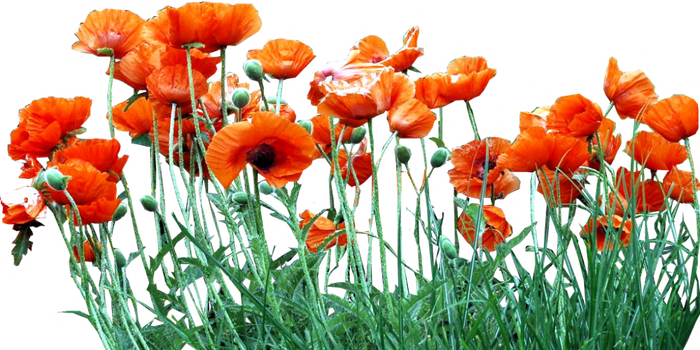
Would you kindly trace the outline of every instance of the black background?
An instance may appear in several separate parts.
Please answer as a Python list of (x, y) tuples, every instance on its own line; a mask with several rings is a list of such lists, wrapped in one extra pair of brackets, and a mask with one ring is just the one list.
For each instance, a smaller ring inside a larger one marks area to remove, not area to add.
[[(455, 27), (460, 25), (473, 42), (483, 39), (488, 42), (480, 33), (488, 27), (488, 15), (495, 14), (498, 21), (497, 28), (490, 34), (498, 38), (495, 44), (508, 54), (508, 59), (503, 64), (515, 72), (506, 81), (507, 87), (525, 88), (525, 75), (542, 79), (552, 74), (567, 80), (567, 67), (577, 67), (584, 77), (592, 71), (594, 62), (604, 50), (603, 42), (606, 37), (613, 37), (612, 45), (621, 45), (628, 50), (632, 49), (630, 42), (636, 39), (640, 45), (661, 53), (659, 63), (671, 62), (671, 72), (661, 71), (665, 77), (683, 77), (688, 74), (700, 76), (698, 71), (697, 32), (695, 13), (689, 5), (673, 1), (656, 2), (653, 7), (634, 5), (632, 1), (626, 0), (622, 4), (615, 1), (573, 2), (523, 2), (469, 1), (435, 2), (426, 11), (436, 23), (434, 27), (438, 37), (445, 35), (446, 39), (439, 42), (438, 51), (458, 42)], [(54, 6), (59, 12), (51, 15), (50, 6), (28, 1), (14, 1), (12, 9), (1, 22), (3, 35), (1, 55), (5, 72), (11, 72), (22, 93), (29, 90), (34, 97), (49, 93), (66, 94), (65, 84), (87, 84), (87, 79), (78, 76), (61, 79), (61, 86), (55, 86), (52, 81), (60, 70), (60, 63), (52, 56), (56, 48), (55, 39), (63, 36), (60, 23), (61, 9), (59, 5)], [(51, 347), (74, 348), (86, 337), (82, 334), (59, 333), (49, 319), (44, 316), (49, 299), (54, 296), (61, 298), (61, 294), (56, 288), (56, 266), (44, 261), (43, 266), (47, 269), (24, 279), (33, 286), (25, 295), (14, 287), (1, 285), (0, 324), (6, 342), (15, 340), (14, 349), (34, 349), (39, 330), (46, 336)], [(330, 1), (321, 3), (284, 1), (272, 7), (271, 13), (280, 16), (291, 13), (292, 6), (300, 6), (304, 12), (299, 16), (321, 23), (324, 30), (335, 32), (335, 24), (362, 17), (361, 9), (370, 2)], [(399, 14), (410, 13), (413, 2), (387, 2), (373, 3), (370, 18), (375, 20), (378, 13), (395, 11)], [(6, 103), (13, 97), (3, 86), (0, 119), (4, 123), (14, 123), (16, 110)], [(518, 31), (513, 35), (506, 31), (512, 20), (518, 20)], [(30, 82), (36, 76), (41, 81), (37, 89)], [(624, 34), (630, 39), (626, 44), (621, 44), (620, 38)], [(434, 9), (437, 5), (443, 8), (442, 14), (435, 14)], [(55, 21), (59, 26), (55, 31), (48, 28)], [(676, 55), (683, 56), (684, 64), (677, 63)], [(47, 44), (46, 53), (42, 52), (42, 42)], [(558, 70), (553, 67), (557, 62), (562, 66)], [(552, 55), (549, 59), (544, 56), (547, 51)], [(40, 293), (49, 293), (45, 300)], [(522, 37), (529, 37), (528, 43), (523, 41)], [(641, 35), (645, 31), (650, 31), (648, 36)], [(21, 72), (23, 79), (17, 79)]]

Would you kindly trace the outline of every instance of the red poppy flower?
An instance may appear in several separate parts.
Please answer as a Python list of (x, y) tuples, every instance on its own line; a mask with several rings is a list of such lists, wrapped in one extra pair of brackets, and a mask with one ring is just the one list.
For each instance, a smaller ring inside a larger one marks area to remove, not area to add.
[[(693, 183), (692, 185), (693, 178), (690, 172), (680, 170), (676, 167), (673, 167), (672, 170), (667, 173), (663, 180), (663, 186), (664, 192), (669, 193), (669, 197), (681, 203), (693, 203)], [(694, 179), (696, 184), (696, 188), (700, 188), (700, 182), (698, 179)]]
[(665, 197), (661, 184), (657, 181), (649, 179), (643, 182), (641, 180), (642, 172), (636, 170), (633, 175), (628, 169), (621, 167), (616, 171), (615, 186), (615, 190), (609, 194), (609, 203), (614, 210), (616, 215), (624, 216), (626, 210), (632, 199), (633, 193), (635, 202), (633, 204), (637, 213), (647, 212), (655, 212), (663, 210)]
[(646, 168), (652, 170), (670, 170), (675, 166), (684, 162), (687, 158), (687, 154), (685, 148), (677, 142), (670, 142), (658, 134), (653, 132), (641, 131), (632, 140), (627, 142), (624, 152), (631, 156), (640, 164)]
[(450, 76), (444, 73), (436, 73), (417, 79), (415, 82), (415, 98), (426, 104), (428, 108), (433, 109), (443, 107), (453, 102), (453, 100), (447, 98), (442, 94), (446, 90), (450, 80)]
[[(330, 122), (328, 116), (317, 115), (309, 120), (313, 123), (312, 133), (312, 137), (315, 143), (319, 145), (327, 155), (332, 151), (332, 147), (330, 133)], [(334, 139), (337, 144), (342, 132), (343, 138), (342, 142), (346, 142), (350, 140), (354, 128), (347, 126), (344, 133), (343, 130), (344, 125), (340, 124), (335, 124), (335, 132)], [(318, 154), (318, 158), (323, 155)]]
[(432, 128), (436, 119), (437, 119), (434, 113), (430, 111), (426, 105), (415, 98), (396, 106), (389, 110), (388, 115), (389, 127), (392, 132), (398, 132), (398, 136), (402, 138), (422, 138), (428, 135)]
[(118, 156), (120, 149), (120, 143), (115, 139), (108, 140), (104, 139), (94, 139), (82, 140), (77, 138), (70, 141), (67, 148), (61, 150), (55, 153), (52, 160), (55, 162), (63, 163), (70, 159), (80, 159), (88, 162), (100, 171), (109, 174), (109, 180), (113, 182), (118, 182), (121, 176), (123, 167), (128, 159), (127, 155), (120, 157)]
[(580, 138), (555, 134), (547, 134), (551, 137), (553, 146), (547, 165), (551, 169), (558, 169), (567, 174), (571, 174), (587, 161), (590, 157), (588, 150), (588, 145), (586, 141)]
[[(67, 190), (77, 205), (83, 225), (94, 223), (101, 223), (112, 220), (112, 216), (122, 200), (116, 197), (116, 183), (108, 181), (109, 175), (100, 171), (89, 163), (80, 159), (68, 159), (65, 163), (57, 164), (53, 163), (49, 163), (49, 167), (56, 166), (63, 175), (71, 177), (68, 183)], [(47, 188), (53, 200), (57, 203), (63, 205), (70, 205), (70, 201), (66, 197), (63, 192)], [(74, 223), (78, 224), (77, 215), (74, 219)]]
[(120, 59), (128, 52), (135, 48), (142, 42), (141, 33), (145, 20), (132, 12), (127, 10), (106, 9), (101, 11), (94, 11), (89, 14), (86, 19), (80, 26), (76, 35), (79, 40), (72, 47), (74, 50), (99, 56), (110, 56), (98, 50), (107, 48), (112, 50), (115, 58)]
[[(201, 99), (203, 103), (203, 107), (206, 109), (208, 117), (213, 120), (221, 117), (221, 102), (222, 98), (221, 93), (221, 81), (216, 81), (210, 85), (207, 93)], [(229, 107), (233, 108), (232, 97), (234, 91), (238, 88), (250, 89), (248, 83), (240, 83), (237, 75), (233, 73), (228, 73), (225, 78), (225, 94), (226, 94), (225, 98)]]
[[(156, 70), (146, 79), (149, 95), (151, 97), (166, 105), (170, 105), (174, 103), (181, 107), (191, 105), (189, 81), (187, 67), (182, 65), (168, 66)], [(194, 69), (192, 72), (194, 85), (195, 100), (207, 93), (208, 88), (205, 77)]]
[(216, 45), (216, 41), (213, 34), (214, 30), (218, 24), (218, 20), (215, 9), (210, 2), (201, 2), (197, 3), (188, 3), (178, 8), (166, 7), (165, 9), (167, 18), (168, 32), (168, 43), (175, 48), (181, 48), (186, 44), (199, 43), (205, 45), (201, 50), (205, 52), (211, 52), (219, 49), (221, 45)]
[[(337, 231), (345, 229), (345, 223), (341, 223), (337, 225), (332, 221), (324, 217), (318, 217), (309, 229), (307, 235), (306, 242), (307, 248), (311, 253), (316, 253), (323, 243), (337, 232)], [(346, 233), (342, 233), (328, 243), (325, 247), (326, 250), (336, 245), (345, 246), (348, 242)], [(305, 210), (300, 216), (301, 220), (300, 224), (300, 228), (305, 228), (311, 221), (311, 220), (315, 215), (308, 210)]]
[(547, 117), (551, 108), (549, 107), (541, 107), (530, 113), (526, 112), (521, 112), (520, 117), (519, 128), (521, 132), (531, 127), (540, 127), (547, 130)]
[[(366, 153), (364, 147), (362, 147), (356, 152), (351, 154), (352, 162), (352, 169), (354, 174), (349, 171), (348, 160), (348, 156), (344, 149), (338, 152), (338, 165), (340, 169), (342, 178), (347, 180), (347, 184), (353, 187), (357, 187), (358, 181), (360, 186), (369, 179), (373, 174), (371, 158), (371, 153)], [(334, 174), (334, 167), (331, 167), (331, 174)], [(357, 181), (355, 181), (355, 177), (357, 177)]]
[(449, 80), (442, 95), (447, 99), (454, 101), (464, 100), (469, 101), (481, 95), (488, 83), (496, 75), (496, 70), (488, 67), (486, 59), (482, 57), (461, 57), (450, 62), (448, 66), (447, 73), (449, 76)]
[(71, 99), (48, 97), (34, 101), (19, 112), (20, 125), (11, 134), (11, 142), (8, 148), (8, 153), (13, 160), (19, 160), (29, 156), (37, 158), (48, 157), (51, 152), (69, 133), (79, 129), (90, 115), (91, 100), (84, 97), (78, 97)]
[(616, 111), (622, 119), (629, 118), (636, 118), (642, 108), (647, 104), (654, 104), (657, 100), (658, 96), (654, 91), (654, 86), (645, 74), (640, 70), (622, 73), (618, 67), (617, 60), (611, 56), (606, 72), (604, 83), (604, 90), (608, 99), (615, 104)]
[(587, 137), (596, 132), (600, 125), (603, 118), (601, 110), (599, 106), (579, 94), (573, 95), (560, 97), (552, 106), (546, 120), (547, 130), (570, 136), (579, 137)]
[(12, 225), (17, 224), (24, 224), (36, 219), (46, 208), (46, 204), (44, 198), (36, 188), (28, 186), (19, 188), (11, 192), (0, 195), (0, 202), (2, 206), (2, 212), (4, 215), (2, 219), (3, 223)]
[(315, 146), (310, 134), (302, 127), (270, 112), (251, 112), (252, 121), (235, 123), (227, 126), (214, 135), (206, 155), (206, 160), (214, 174), (224, 187), (228, 187), (245, 167), (247, 162), (263, 175), (271, 186), (278, 188), (283, 187), (287, 182), (296, 181), (300, 178), (302, 172), (312, 163), (315, 153)]
[(560, 206), (567, 207), (575, 203), (576, 199), (580, 196), (583, 185), (577, 181), (573, 179), (572, 175), (566, 175), (559, 171), (555, 171), (545, 167), (541, 169), (544, 173), (544, 177), (540, 171), (536, 172), (539, 182), (537, 189), (538, 192), (543, 195), (548, 204), (552, 206)]
[[(453, 150), (451, 158), (454, 168), (448, 171), (450, 178), (450, 182), (458, 192), (478, 198), (481, 192), (481, 189), (485, 175), (487, 180), (487, 189), (494, 183), (505, 169), (497, 165), (498, 158), (507, 151), (511, 146), (510, 141), (496, 137), (489, 137), (482, 140), (474, 140)], [(489, 154), (487, 159), (486, 152), (487, 142), (489, 149)], [(484, 174), (486, 166), (488, 166), (488, 174)]]
[(117, 130), (129, 132), (131, 137), (134, 138), (147, 133), (150, 131), (153, 125), (153, 114), (154, 112), (151, 104), (145, 97), (141, 97), (132, 103), (126, 111), (124, 111), (129, 101), (128, 100), (115, 105), (112, 110), (114, 126)]
[(408, 30), (404, 36), (403, 42), (404, 46), (393, 55), (390, 54), (385, 42), (379, 37), (372, 35), (365, 37), (356, 43), (351, 50), (346, 64), (371, 63), (378, 63), (388, 67), (392, 67), (397, 71), (405, 71), (413, 65), (417, 58), (423, 55), (423, 48), (416, 48), (419, 32), (419, 28), (416, 26)]
[(147, 20), (143, 27), (141, 36), (145, 42), (152, 44), (165, 45), (169, 45), (169, 28), (170, 24), (167, 12), (168, 5), (167, 7), (158, 11), (156, 16)]
[(674, 95), (674, 96), (664, 99), (653, 105), (648, 109), (641, 121), (649, 126), (667, 140), (671, 142), (676, 142), (690, 137), (696, 134), (698, 130), (698, 103), (693, 99), (683, 95)]
[(593, 150), (589, 159), (587, 166), (594, 169), (599, 170), (601, 165), (598, 153), (598, 146), (600, 143), (600, 148), (604, 153), (604, 161), (609, 164), (613, 162), (621, 145), (621, 134), (614, 135), (615, 124), (610, 118), (604, 118), (598, 130), (598, 137), (593, 137), (591, 140), (592, 150)]
[(272, 76), (277, 79), (288, 79), (297, 77), (300, 73), (315, 57), (311, 48), (300, 41), (283, 39), (269, 40), (264, 46), (262, 50), (250, 50), (247, 54), (247, 59), (255, 59), (261, 62), (264, 73)]
[(485, 230), (481, 235), (481, 244), (475, 244), (476, 234), (474, 221), (466, 212), (462, 212), (457, 222), (458, 230), (467, 242), (474, 246), (479, 246), (488, 251), (495, 251), (497, 245), (503, 243), (512, 233), (512, 226), (506, 220), (504, 212), (499, 208), (487, 205), (482, 207), (483, 211), (482, 219), (485, 223)]
[(531, 172), (547, 164), (553, 149), (554, 145), (552, 138), (547, 134), (545, 129), (540, 127), (533, 127), (522, 131), (511, 146), (497, 161), (497, 165), (515, 172)]
[[(371, 72), (377, 72), (382, 70), (384, 66), (380, 64), (361, 63), (357, 64), (351, 64), (338, 68), (333, 66), (329, 66), (323, 69), (318, 71), (314, 74), (314, 78), (310, 83), (310, 89), (307, 96), (313, 106), (317, 106), (321, 100), (325, 97), (328, 92), (329, 84), (335, 81), (339, 81), (352, 82)], [(331, 89), (335, 85), (330, 85)]]
[(614, 247), (614, 243), (612, 239), (608, 239), (606, 244), (607, 236), (614, 237), (618, 237), (622, 246), (628, 246), (631, 238), (632, 226), (633, 225), (632, 220), (625, 220), (623, 224), (623, 218), (615, 214), (612, 219), (612, 228), (607, 217), (599, 217), (594, 226), (592, 217), (582, 229), (580, 235), (592, 241), (591, 236), (595, 230), (597, 250), (601, 251), (605, 249), (612, 250)]
[(239, 44), (256, 33), (261, 29), (262, 23), (257, 10), (252, 4), (237, 4), (233, 5), (222, 3), (212, 3), (211, 5), (216, 13), (217, 25), (213, 30), (213, 36), (215, 45), (219, 47), (234, 46)]
[(19, 178), (24, 179), (32, 179), (36, 177), (44, 168), (41, 164), (35, 157), (28, 156), (24, 158), (24, 163), (21, 169), (22, 173), (19, 176)]
[[(83, 251), (86, 263), (87, 262), (95, 262), (96, 260), (96, 256), (95, 252), (92, 247), (92, 245), (87, 239), (83, 244)], [(78, 248), (74, 246), (73, 248), (73, 252), (77, 262), (81, 262), (80, 256), (79, 253)], [(100, 243), (96, 242), (95, 246), (99, 249), (98, 250), (102, 247)]]

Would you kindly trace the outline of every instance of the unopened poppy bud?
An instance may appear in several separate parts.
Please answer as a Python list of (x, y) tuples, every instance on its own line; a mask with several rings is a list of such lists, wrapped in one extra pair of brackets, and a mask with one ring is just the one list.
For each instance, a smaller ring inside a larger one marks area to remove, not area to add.
[(250, 100), (250, 94), (248, 90), (244, 88), (238, 88), (233, 92), (232, 99), (233, 105), (237, 107), (238, 108), (243, 108), (249, 104)]
[(407, 164), (409, 161), (411, 157), (411, 152), (409, 148), (403, 145), (399, 145), (395, 150), (397, 159), (398, 159), (400, 163)]
[(156, 212), (157, 208), (157, 204), (156, 200), (153, 196), (149, 195), (145, 195), (140, 198), (140, 202), (145, 210), (149, 211), (150, 212)]
[(430, 163), (433, 168), (438, 168), (445, 164), (449, 156), (449, 152), (446, 148), (440, 147), (439, 149), (434, 152), (432, 156), (431, 155)]
[(127, 206), (123, 203), (121, 203), (117, 208), (114, 213), (113, 216), (113, 221), (117, 221), (124, 217), (126, 215), (127, 211)]
[(44, 173), (46, 182), (51, 189), (58, 191), (64, 191), (67, 187), (67, 180), (71, 178), (64, 176), (55, 168), (50, 168)]
[(313, 130), (313, 125), (311, 121), (307, 120), (299, 120), (301, 121), (296, 122), (311, 134)]
[(244, 205), (248, 203), (248, 196), (246, 192), (240, 191), (235, 193), (234, 192), (233, 199), (234, 201), (239, 204)]
[(114, 251), (114, 257), (116, 265), (120, 269), (125, 267), (126, 265), (126, 259), (122, 252), (117, 248)]
[(449, 259), (453, 259), (457, 257), (457, 254), (456, 249), (452, 242), (445, 236), (443, 235), (444, 236), (440, 236), (439, 240), (440, 248), (444, 255)]
[(268, 103), (266, 106), (265, 104), (261, 102), (260, 105), (260, 111), (267, 111), (277, 114), (276, 109), (274, 104), (268, 101)]
[(244, 63), (243, 68), (246, 75), (249, 78), (254, 81), (261, 81), (263, 77), (263, 68), (261, 63), (257, 60), (249, 60)]
[(365, 128), (361, 127), (357, 128), (355, 128), (352, 133), (350, 139), (350, 143), (355, 144), (361, 143), (364, 139), (367, 132)]
[(260, 192), (266, 195), (269, 195), (271, 194), (276, 190), (271, 186), (265, 181), (262, 181), (258, 186)]

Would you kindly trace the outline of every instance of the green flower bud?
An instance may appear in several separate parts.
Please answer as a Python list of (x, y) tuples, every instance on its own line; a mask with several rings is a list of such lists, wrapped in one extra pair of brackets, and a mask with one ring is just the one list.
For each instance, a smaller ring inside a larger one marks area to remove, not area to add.
[(275, 190), (276, 189), (271, 186), (265, 181), (262, 181), (258, 186), (260, 192), (264, 194), (265, 195), (269, 195), (273, 193), (274, 193)]
[(153, 196), (149, 195), (145, 195), (140, 198), (140, 202), (145, 210), (149, 211), (150, 212), (156, 212), (158, 205), (155, 198)]
[(261, 62), (253, 59), (254, 60), (249, 60), (244, 63), (243, 68), (244, 72), (251, 80), (256, 81), (261, 81), (263, 77), (263, 68)]
[(409, 148), (403, 145), (398, 145), (395, 150), (397, 159), (398, 159), (400, 163), (404, 164), (408, 163), (411, 157), (411, 152)]
[(430, 162), (431, 166), (435, 168), (438, 168), (445, 164), (449, 156), (449, 151), (445, 148), (441, 147), (435, 151), (431, 157)]
[(354, 129), (349, 140), (350, 143), (355, 144), (361, 143), (364, 139), (367, 131), (364, 127), (359, 127)]
[(233, 105), (237, 107), (238, 108), (243, 108), (249, 104), (250, 100), (250, 94), (248, 90), (244, 88), (238, 88), (233, 92), (232, 99)]
[(117, 208), (114, 213), (113, 216), (113, 221), (117, 221), (124, 217), (127, 213), (128, 209), (126, 204), (122, 202)]
[(121, 251), (117, 248), (115, 249), (114, 250), (114, 255), (116, 266), (121, 269), (125, 267), (127, 262), (125, 257)]
[(44, 174), (46, 182), (51, 189), (58, 191), (64, 191), (67, 187), (67, 181), (71, 178), (64, 176), (55, 168), (49, 168)]
[(456, 250), (455, 246), (453, 244), (447, 237), (443, 235), (444, 236), (440, 236), (439, 241), (440, 248), (444, 255), (449, 259), (454, 259), (458, 256)]
[(237, 203), (242, 205), (246, 205), (248, 202), (248, 196), (246, 192), (240, 191), (233, 194), (233, 200)]
[(277, 113), (276, 109), (275, 104), (272, 103), (268, 101), (267, 107), (262, 101), (260, 104), (260, 111), (268, 111), (276, 114)]
[(297, 123), (301, 126), (311, 134), (313, 130), (313, 125), (311, 121), (307, 120), (299, 120)]

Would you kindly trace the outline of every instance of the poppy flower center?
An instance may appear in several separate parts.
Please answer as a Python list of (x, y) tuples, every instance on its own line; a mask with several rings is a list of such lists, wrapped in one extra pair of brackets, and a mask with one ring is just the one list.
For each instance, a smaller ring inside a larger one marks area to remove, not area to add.
[(276, 153), (274, 148), (266, 143), (262, 143), (253, 148), (246, 153), (246, 161), (261, 170), (266, 171), (274, 165), (276, 158)]
[[(483, 166), (482, 166), (476, 171), (475, 176), (475, 177), (479, 179), (483, 179), (485, 174), (485, 167), (487, 166), (487, 162), (484, 162)], [(490, 171), (496, 167), (496, 162), (488, 162), (488, 170)]]

